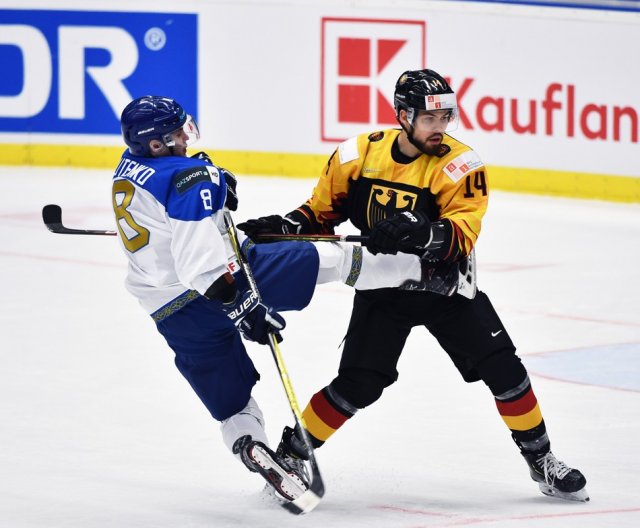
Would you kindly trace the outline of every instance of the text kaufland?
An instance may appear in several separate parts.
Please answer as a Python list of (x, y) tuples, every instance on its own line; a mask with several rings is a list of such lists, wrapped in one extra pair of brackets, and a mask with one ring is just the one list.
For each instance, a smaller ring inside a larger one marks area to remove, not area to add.
[[(573, 84), (550, 83), (540, 98), (536, 99), (485, 95), (477, 100), (474, 108), (472, 103), (467, 103), (464, 99), (473, 99), (475, 78), (465, 78), (460, 84), (454, 79), (450, 80), (457, 96), (460, 116), (460, 123), (465, 129), (537, 135), (576, 137), (583, 137), (590, 140), (600, 140), (638, 143), (638, 111), (633, 107), (614, 100), (607, 103), (598, 102), (578, 103), (578, 91)], [(606, 95), (610, 97), (614, 94), (609, 91)]]

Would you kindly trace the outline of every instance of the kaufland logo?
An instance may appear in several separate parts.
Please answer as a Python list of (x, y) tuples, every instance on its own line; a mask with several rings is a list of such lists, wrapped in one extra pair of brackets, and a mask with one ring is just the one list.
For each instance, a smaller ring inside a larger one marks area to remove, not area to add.
[(339, 141), (375, 128), (386, 128), (397, 124), (393, 104), (393, 93), (397, 77), (404, 71), (410, 69), (421, 69), (426, 67), (426, 23), (422, 21), (339, 18), (322, 18), (321, 123), (321, 137), (323, 141)]
[[(337, 18), (322, 18), (321, 103), (321, 140), (326, 141), (341, 141), (358, 134), (398, 126), (393, 107), (393, 93), (397, 77), (405, 70), (426, 68), (426, 21)], [(614, 92), (605, 98), (593, 83), (585, 78), (572, 82), (565, 80), (538, 79), (538, 84), (523, 85), (530, 92), (502, 93), (499, 86), (486, 75), (482, 77), (451, 75), (446, 71), (440, 71), (456, 93), (461, 129), (483, 133), (541, 137), (546, 136), (604, 142), (640, 143), (640, 106)], [(442, 104), (435, 96), (431, 102), (436, 106)]]
[[(570, 138), (583, 138), (589, 140), (638, 143), (640, 138), (640, 112), (633, 105), (620, 101), (618, 96), (610, 96), (607, 104), (604, 100), (590, 99), (593, 95), (600, 96), (585, 82), (579, 86), (557, 82), (547, 82), (546, 87), (538, 86), (532, 95), (511, 96), (503, 94), (487, 93), (486, 85), (472, 77), (466, 77), (461, 80), (445, 77), (456, 92), (461, 127), (468, 130), (476, 130), (489, 133), (505, 133), (517, 135), (550, 136)], [(582, 95), (582, 91), (590, 91), (591, 95)], [(615, 100), (617, 104), (611, 104), (611, 100)]]

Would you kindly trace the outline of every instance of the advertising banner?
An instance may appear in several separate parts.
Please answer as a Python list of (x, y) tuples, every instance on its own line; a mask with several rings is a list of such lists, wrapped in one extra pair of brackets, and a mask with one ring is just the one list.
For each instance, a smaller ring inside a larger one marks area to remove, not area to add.
[(7, 132), (97, 134), (119, 134), (119, 112), (133, 97), (159, 91), (183, 101), (197, 115), (198, 104), (197, 89), (197, 14), (46, 10), (0, 10), (0, 63), (5, 74), (0, 76), (0, 131)]
[(286, 2), (246, 0), (186, 1), (177, 5), (167, 1), (95, 0), (90, 9), (78, 0), (0, 0), (0, 156), (5, 164), (112, 166), (122, 147), (117, 116), (130, 99), (147, 93), (173, 97), (198, 119), (202, 138), (198, 148), (213, 150), (218, 161), (243, 173), (315, 177), (340, 142), (359, 134), (397, 126), (393, 104), (394, 83), (404, 70), (430, 68), (446, 77), (457, 95), (461, 123), (452, 136), (474, 148), (488, 167), (493, 188), (640, 202), (640, 91), (640, 70), (628, 63), (637, 45), (640, 23), (637, 13), (465, 2), (297, 0)]

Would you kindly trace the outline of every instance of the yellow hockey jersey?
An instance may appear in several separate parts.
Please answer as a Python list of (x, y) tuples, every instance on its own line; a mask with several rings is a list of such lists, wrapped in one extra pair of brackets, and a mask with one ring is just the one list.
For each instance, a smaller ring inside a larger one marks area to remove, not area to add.
[(448, 255), (468, 255), (476, 242), (488, 201), (487, 170), (474, 150), (446, 134), (437, 155), (422, 155), (413, 159), (405, 157), (395, 144), (401, 129), (390, 129), (354, 137), (340, 144), (329, 160), (309, 200), (297, 210), (304, 213), (318, 233), (332, 233), (335, 226), (349, 219), (365, 235), (379, 221), (407, 210), (423, 210), (431, 221), (448, 220), (453, 228)]

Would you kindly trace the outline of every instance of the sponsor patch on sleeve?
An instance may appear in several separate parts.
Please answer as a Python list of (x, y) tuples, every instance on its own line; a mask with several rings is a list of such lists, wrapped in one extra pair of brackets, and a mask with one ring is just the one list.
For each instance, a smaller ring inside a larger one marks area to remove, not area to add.
[(341, 143), (338, 147), (338, 152), (341, 165), (342, 164), (355, 160), (359, 158), (357, 137), (353, 137)]
[(220, 175), (219, 170), (217, 167), (208, 165), (204, 168), (206, 168), (209, 174), (211, 181), (215, 184), (219, 186), (220, 184)]
[(173, 181), (176, 190), (181, 194), (187, 191), (187, 190), (200, 182), (207, 181), (212, 181), (212, 177), (210, 175), (209, 167), (203, 166), (196, 167), (192, 167), (184, 170), (176, 174)]
[(468, 173), (484, 165), (483, 163), (478, 155), (473, 151), (466, 151), (455, 158), (444, 166), (443, 170), (448, 177), (456, 183), (462, 179)]

